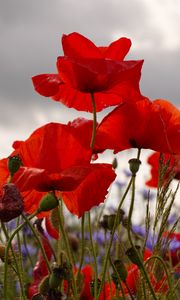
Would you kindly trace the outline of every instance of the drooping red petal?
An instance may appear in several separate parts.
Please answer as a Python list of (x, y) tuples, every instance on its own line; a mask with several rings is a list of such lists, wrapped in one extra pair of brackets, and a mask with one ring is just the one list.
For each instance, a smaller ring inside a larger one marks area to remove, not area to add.
[(62, 198), (67, 207), (71, 213), (76, 214), (80, 218), (85, 212), (90, 210), (94, 206), (98, 205), (105, 200), (105, 197), (110, 184), (112, 183), (116, 176), (113, 170), (111, 165), (105, 164), (93, 164), (87, 168), (89, 173), (81, 183), (75, 191), (69, 192), (62, 192)]
[(88, 58), (101, 58), (101, 52), (95, 44), (87, 38), (80, 34), (76, 32), (73, 32), (73, 33), (66, 35), (64, 34), (62, 37), (62, 43), (63, 49), (65, 56), (76, 59), (85, 57)]
[(151, 102), (147, 99), (130, 103), (126, 102), (118, 107), (103, 119), (97, 130), (96, 141), (96, 146), (98, 150), (109, 149), (114, 149), (115, 152), (121, 151), (130, 148), (146, 148), (165, 153), (180, 154), (180, 111), (177, 109), (167, 101), (157, 101)]
[(32, 81), (35, 89), (39, 94), (46, 97), (50, 97), (54, 95), (58, 92), (59, 88), (60, 83), (61, 85), (61, 80), (58, 74), (42, 74), (40, 75), (39, 75), (32, 77)]

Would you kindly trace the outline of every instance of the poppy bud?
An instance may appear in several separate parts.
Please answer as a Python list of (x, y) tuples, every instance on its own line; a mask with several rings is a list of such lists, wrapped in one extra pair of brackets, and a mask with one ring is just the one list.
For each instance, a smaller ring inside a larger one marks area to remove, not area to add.
[(58, 206), (58, 202), (59, 203), (57, 199), (54, 194), (55, 193), (49, 192), (51, 193), (46, 194), (42, 199), (39, 205), (39, 212), (52, 210), (53, 209)]
[(112, 165), (113, 169), (115, 170), (118, 166), (118, 162), (116, 156), (113, 160)]
[(142, 264), (140, 257), (140, 255), (138, 255), (137, 250), (138, 252), (140, 250), (140, 246), (136, 245), (135, 247), (137, 251), (136, 251), (135, 250), (133, 247), (129, 248), (126, 252), (126, 254), (132, 263), (136, 264), (140, 269)]
[(20, 155), (14, 155), (16, 156), (9, 157), (8, 160), (8, 169), (10, 173), (10, 176), (13, 177), (13, 176), (18, 170), (22, 164), (22, 162), (19, 156)]
[(0, 195), (0, 220), (3, 222), (7, 222), (19, 216), (23, 211), (24, 207), (23, 200), (19, 191), (15, 185), (16, 184), (9, 183), (4, 185), (2, 191), (2, 195)]
[(50, 273), (49, 280), (49, 285), (50, 289), (54, 289), (58, 288), (61, 282), (64, 278), (64, 271), (63, 267), (59, 266), (58, 267), (54, 267), (51, 274)]
[(127, 162), (129, 162), (129, 166), (130, 170), (131, 171), (133, 176), (135, 176), (139, 169), (141, 162), (139, 159), (134, 158), (132, 159), (131, 159)]
[(118, 273), (121, 280), (125, 282), (127, 277), (128, 273), (125, 267), (123, 262), (120, 260), (115, 260), (114, 263), (114, 265)]
[(40, 283), (39, 288), (39, 290), (40, 294), (46, 296), (48, 293), (50, 288), (49, 285), (49, 275), (48, 275), (44, 277)]
[[(90, 289), (92, 296), (94, 296), (95, 288), (95, 280), (92, 280), (90, 283)], [(97, 291), (98, 293), (101, 285), (101, 281), (98, 277), (97, 282)]]

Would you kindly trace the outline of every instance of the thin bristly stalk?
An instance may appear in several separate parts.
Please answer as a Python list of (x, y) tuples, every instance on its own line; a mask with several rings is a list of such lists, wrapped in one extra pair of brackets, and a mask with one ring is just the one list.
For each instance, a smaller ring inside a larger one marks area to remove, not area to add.
[[(20, 271), (19, 275), (21, 279), (21, 281), (19, 281), (23, 284), (20, 284), (22, 296), (23, 299), (27, 299), (26, 298), (24, 287), (23, 280), (24, 276), (23, 263), (21, 249), (21, 241), (19, 231), (17, 233), (17, 241), (19, 256), (19, 261)], [(20, 224), (20, 217), (18, 217), (17, 220), (17, 228)]]
[(97, 298), (98, 292), (97, 288), (98, 282), (98, 269), (97, 265), (96, 252), (93, 241), (92, 231), (91, 220), (91, 215), (89, 210), (88, 215), (88, 222), (89, 228), (90, 240), (91, 246), (94, 262), (94, 273), (95, 277), (94, 294), (94, 298), (95, 300), (99, 298)]
[(127, 187), (124, 193), (118, 207), (117, 212), (115, 219), (113, 228), (111, 232), (111, 235), (109, 243), (107, 247), (104, 263), (102, 273), (101, 283), (98, 296), (99, 297), (103, 287), (105, 281), (107, 266), (109, 258), (110, 252), (111, 247), (113, 242), (115, 232), (117, 225), (118, 220), (120, 212), (120, 210), (125, 199), (130, 189), (132, 182), (132, 178), (131, 178)]
[(80, 263), (77, 274), (77, 282), (79, 279), (80, 275), (84, 259), (85, 248), (85, 244), (84, 244), (85, 242), (84, 231), (85, 215), (83, 215), (81, 219), (81, 250)]
[[(67, 254), (69, 261), (73, 269), (74, 263), (72, 255), (72, 252), (70, 247), (68, 238), (66, 232), (64, 228), (64, 225), (62, 220), (60, 206), (62, 204), (59, 204), (58, 209), (58, 220), (59, 224), (60, 232), (62, 236)], [(72, 284), (74, 299), (77, 300), (78, 300), (78, 295), (76, 283), (74, 272), (72, 270)]]
[[(111, 258), (111, 256), (109, 256), (109, 260), (112, 268), (118, 279), (118, 281), (122, 294), (122, 299), (125, 300), (126, 300), (124, 290), (121, 283), (121, 279), (117, 271), (116, 267), (115, 267)], [(132, 300), (134, 300), (134, 298), (131, 293), (130, 291), (130, 296)]]
[[(7, 279), (8, 263), (8, 257), (9, 251), (12, 246), (11, 244), (13, 239), (18, 232), (23, 228), (23, 226), (27, 224), (27, 222), (23, 222), (25, 223), (20, 224), (15, 230), (9, 238), (7, 244), (5, 253), (4, 266), (4, 299), (7, 299)], [(29, 221), (39, 213), (39, 211), (34, 212), (28, 219)]]
[(168, 283), (170, 294), (172, 300), (173, 298), (173, 292), (171, 280), (170, 275), (167, 268), (165, 263), (163, 259), (159, 256), (158, 255), (154, 255), (150, 257), (146, 260), (146, 261), (144, 265), (146, 266), (146, 264), (148, 264), (151, 260), (155, 259), (159, 260), (163, 267), (166, 274), (166, 276)]
[(50, 273), (51, 273), (51, 269), (50, 264), (48, 260), (47, 256), (41, 241), (34, 227), (31, 223), (29, 219), (23, 214), (22, 215), (22, 216), (27, 224), (30, 228), (33, 233), (34, 237), (35, 237), (40, 248), (42, 253), (42, 255), (44, 259), (49, 272)]

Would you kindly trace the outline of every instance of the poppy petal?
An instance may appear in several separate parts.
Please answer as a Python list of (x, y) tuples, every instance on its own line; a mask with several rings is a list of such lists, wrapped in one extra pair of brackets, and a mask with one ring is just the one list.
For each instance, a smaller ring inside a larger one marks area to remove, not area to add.
[(60, 78), (58, 74), (43, 74), (39, 75), (32, 77), (32, 81), (35, 89), (39, 94), (43, 96), (48, 97), (55, 95), (58, 91), (59, 90), (59, 86), (61, 83), (61, 82)]
[(62, 192), (62, 198), (67, 207), (71, 213), (76, 214), (80, 218), (85, 212), (90, 210), (94, 206), (98, 205), (105, 200), (105, 197), (110, 184), (112, 183), (116, 176), (113, 170), (111, 165), (105, 164), (92, 164), (89, 168), (89, 173), (81, 183), (75, 191), (69, 192)]

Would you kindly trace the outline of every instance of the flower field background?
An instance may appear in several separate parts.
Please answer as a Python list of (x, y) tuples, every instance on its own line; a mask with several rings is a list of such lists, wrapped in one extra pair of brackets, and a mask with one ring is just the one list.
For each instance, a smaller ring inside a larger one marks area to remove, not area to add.
[[(0, 160), (0, 209), (1, 231), (0, 256), (1, 262), (0, 290), (1, 298), (6, 300), (21, 299), (88, 299), (180, 299), (179, 278), (180, 274), (179, 255), (180, 245), (179, 212), (180, 144), (180, 111), (168, 100), (160, 98), (153, 100), (141, 93), (140, 80), (143, 75), (143, 60), (126, 60), (132, 41), (124, 36), (108, 45), (99, 47), (78, 32), (62, 36), (62, 44), (64, 55), (58, 57), (56, 62), (57, 74), (42, 74), (33, 76), (32, 81), (35, 91), (43, 96), (77, 110), (77, 119), (66, 124), (52, 122), (39, 127), (24, 141), (14, 140), (12, 153)], [(88, 119), (79, 117), (79, 111), (91, 112), (92, 118)], [(106, 107), (112, 109), (100, 120), (97, 115)]]

